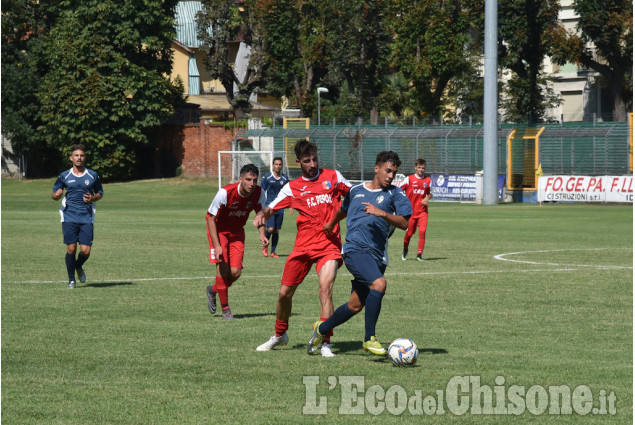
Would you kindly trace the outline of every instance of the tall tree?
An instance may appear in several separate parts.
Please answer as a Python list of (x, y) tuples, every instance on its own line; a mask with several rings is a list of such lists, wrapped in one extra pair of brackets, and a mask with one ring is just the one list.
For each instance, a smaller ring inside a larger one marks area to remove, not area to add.
[(250, 96), (259, 88), (264, 86), (263, 40), (258, 31), (260, 27), (254, 20), (255, 15), (252, 1), (247, 1), (238, 6), (236, 0), (204, 0), (202, 9), (197, 16), (198, 36), (203, 43), (202, 49), (206, 52), (205, 63), (211, 77), (220, 80), (226, 92), (228, 100), (234, 111), (240, 110), (246, 112), (251, 110)]
[(555, 0), (504, 0), (499, 3), (499, 62), (501, 67), (511, 70), (513, 74), (507, 83), (503, 93), (505, 97), (504, 106), (506, 119), (516, 122), (523, 122), (528, 119), (531, 123), (543, 120), (546, 109), (555, 106), (558, 100), (549, 89), (550, 78), (542, 70), (543, 59), (552, 52), (553, 43), (552, 32), (558, 25), (559, 2)]
[(478, 53), (479, 39), (478, 34), (481, 30), (483, 18), (483, 0), (390, 0), (388, 23), (395, 33), (391, 59), (394, 68), (411, 81), (417, 111), (435, 117), (442, 115), (447, 111), (445, 93), (451, 80), (460, 76), (476, 74), (471, 58)]
[(574, 10), (579, 16), (576, 33), (570, 32), (561, 27), (552, 34), (556, 44), (553, 54), (553, 60), (563, 65), (567, 61), (583, 65), (587, 68), (597, 71), (609, 81), (613, 103), (613, 119), (617, 121), (625, 121), (627, 117), (627, 112), (632, 112), (633, 102), (632, 96), (633, 84), (633, 0), (575, 0), (573, 4)]
[[(91, 166), (106, 179), (120, 179), (129, 177), (133, 173), (136, 161), (135, 150), (138, 144), (147, 143), (147, 131), (171, 115), (176, 104), (182, 102), (182, 88), (168, 79), (172, 64), (170, 44), (175, 35), (174, 11), (177, 0), (147, 0), (142, 8), (133, 0), (67, 0), (54, 3), (54, 7), (45, 2), (33, 2), (46, 4), (44, 25), (36, 26), (34, 32), (43, 34), (27, 46), (24, 57), (17, 58), (17, 66), (37, 62), (38, 79), (29, 103), (37, 106), (37, 137), (43, 138), (62, 155), (66, 156), (69, 144), (84, 143), (91, 156)], [(19, 105), (11, 104), (14, 109)]]

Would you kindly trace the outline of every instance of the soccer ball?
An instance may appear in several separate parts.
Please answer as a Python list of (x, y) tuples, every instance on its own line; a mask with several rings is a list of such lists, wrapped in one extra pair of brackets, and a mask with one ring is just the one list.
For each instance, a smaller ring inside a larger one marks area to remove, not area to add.
[(415, 364), (419, 353), (417, 346), (413, 341), (407, 338), (398, 338), (390, 344), (388, 351), (388, 357), (394, 365), (401, 366), (411, 366)]

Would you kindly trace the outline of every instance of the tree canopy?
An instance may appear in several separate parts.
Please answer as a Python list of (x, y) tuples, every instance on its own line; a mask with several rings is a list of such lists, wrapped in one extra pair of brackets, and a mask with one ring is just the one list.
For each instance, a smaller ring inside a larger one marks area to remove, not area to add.
[[(146, 1), (141, 9), (134, 0), (115, 1), (109, 0), (65, 0), (47, 9), (38, 2), (28, 2), (31, 8), (26, 15), (19, 8), (19, 2), (12, 4), (17, 9), (3, 10), (3, 14), (23, 17), (32, 29), (27, 36), (29, 40), (22, 55), (13, 54), (13, 60), (8, 63), (3, 60), (3, 76), (8, 71), (9, 88), (3, 85), (3, 98), (6, 91), (20, 92), (20, 67), (27, 68), (33, 83), (22, 96), (29, 94), (31, 102), (37, 109), (33, 116), (27, 117), (28, 111), (11, 111), (13, 115), (34, 123), (29, 128), (37, 134), (33, 137), (20, 137), (15, 141), (27, 152), (36, 152), (41, 142), (58, 151), (62, 157), (67, 157), (67, 149), (74, 143), (84, 143), (91, 158), (89, 166), (101, 174), (104, 179), (121, 179), (133, 175), (136, 162), (135, 149), (139, 144), (147, 143), (147, 131), (173, 114), (174, 106), (182, 102), (182, 88), (168, 79), (172, 61), (170, 45), (175, 35), (174, 10), (177, 0)], [(17, 122), (4, 130), (13, 135), (21, 132)], [(3, 24), (3, 43), (12, 44), (7, 36), (11, 31)], [(9, 107), (17, 108), (12, 101)]]

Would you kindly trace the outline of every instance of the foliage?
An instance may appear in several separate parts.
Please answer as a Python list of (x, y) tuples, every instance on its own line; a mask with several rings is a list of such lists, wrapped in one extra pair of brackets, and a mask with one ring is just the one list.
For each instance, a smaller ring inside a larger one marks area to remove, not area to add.
[[(42, 34), (34, 33), (22, 59), (26, 67), (37, 59), (36, 71), (37, 79), (28, 90), (33, 92), (29, 104), (38, 107), (36, 119), (38, 138), (31, 138), (24, 148), (34, 148), (44, 137), (47, 145), (66, 155), (68, 147), (74, 143), (84, 143), (91, 157), (89, 166), (99, 172), (104, 179), (123, 179), (134, 173), (136, 147), (147, 142), (147, 130), (159, 124), (173, 113), (174, 106), (182, 102), (182, 87), (169, 81), (167, 77), (171, 69), (171, 56), (170, 43), (175, 34), (173, 17), (176, 0), (162, 1), (147, 1), (141, 9), (136, 1), (65, 0), (46, 10)], [(13, 82), (8, 89), (17, 91), (15, 73), (10, 73)], [(18, 98), (11, 97), (11, 107), (16, 108)], [(3, 27), (3, 35), (8, 34), (12, 29)], [(28, 149), (31, 155), (37, 153), (37, 149)], [(42, 13), (36, 6), (33, 11)]]
[(447, 109), (444, 95), (451, 80), (464, 75), (474, 75), (476, 71), (470, 58), (478, 53), (478, 49), (483, 17), (483, 0), (454, 0), (450, 1), (408, 0), (391, 0), (387, 20), (394, 33), (391, 57), (392, 66), (411, 82), (413, 93), (413, 106), (417, 113), (421, 112), (434, 116), (442, 115)]
[(545, 110), (559, 104), (559, 99), (548, 86), (553, 80), (542, 71), (542, 63), (545, 57), (551, 53), (553, 46), (552, 31), (558, 25), (559, 2), (551, 0), (506, 0), (499, 2), (499, 65), (512, 71), (511, 77), (504, 89), (504, 104), (507, 119), (516, 122), (537, 122), (545, 118)]
[(553, 57), (556, 62), (563, 64), (567, 61), (578, 64), (585, 68), (595, 70), (605, 77), (610, 84), (611, 94), (613, 101), (613, 119), (617, 121), (626, 121), (626, 112), (632, 111), (633, 61), (633, 5), (632, 0), (607, 0), (600, 2), (593, 0), (575, 0), (573, 6), (576, 13), (580, 16), (576, 33), (572, 32), (560, 27), (553, 31), (552, 37), (555, 41)]
[(206, 53), (205, 64), (212, 78), (220, 80), (225, 90), (228, 100), (234, 111), (240, 110), (244, 112), (249, 112), (252, 106), (249, 100), (252, 94), (259, 88), (264, 87), (263, 41), (259, 33), (259, 26), (254, 19), (254, 11), (249, 1), (243, 6), (237, 7), (234, 0), (204, 0), (202, 10), (197, 17), (198, 38), (203, 42), (202, 49)]

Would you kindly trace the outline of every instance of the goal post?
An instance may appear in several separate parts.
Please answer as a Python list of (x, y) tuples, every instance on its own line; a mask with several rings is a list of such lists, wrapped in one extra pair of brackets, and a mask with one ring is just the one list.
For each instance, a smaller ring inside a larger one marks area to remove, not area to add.
[(274, 154), (272, 151), (218, 151), (218, 184), (219, 190), (223, 185), (223, 178), (226, 184), (234, 183), (238, 181), (240, 171), (243, 166), (250, 163), (255, 165), (259, 171), (259, 180), (267, 173), (271, 171)]

